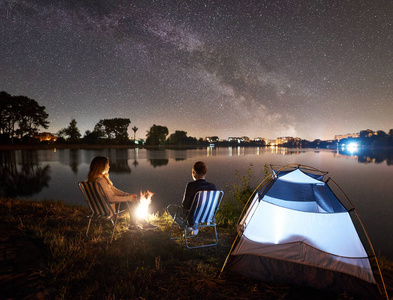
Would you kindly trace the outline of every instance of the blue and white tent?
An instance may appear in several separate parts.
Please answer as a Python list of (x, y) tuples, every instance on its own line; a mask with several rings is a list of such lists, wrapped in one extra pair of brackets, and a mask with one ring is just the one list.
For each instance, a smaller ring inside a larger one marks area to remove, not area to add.
[[(267, 176), (254, 193), (250, 204), (240, 220), (238, 227), (238, 234), (227, 260), (227, 268), (249, 277), (266, 281), (313, 287), (319, 289), (340, 292), (346, 291), (372, 297), (379, 294), (387, 294), (381, 273), (370, 241), (357, 214), (348, 198), (342, 194), (351, 206), (347, 209), (333, 192), (329, 184), (335, 184), (327, 174), (310, 167), (294, 164), (275, 170), (271, 165), (271, 174)], [(376, 266), (378, 276), (378, 286), (376, 282), (370, 258)], [(359, 234), (353, 223), (357, 219), (362, 232)], [(367, 252), (364, 245), (368, 243)]]

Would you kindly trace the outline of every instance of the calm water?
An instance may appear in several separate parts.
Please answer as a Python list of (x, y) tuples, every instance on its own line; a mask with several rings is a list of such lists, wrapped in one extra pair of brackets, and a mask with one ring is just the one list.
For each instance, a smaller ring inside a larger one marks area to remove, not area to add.
[(15, 198), (27, 198), (39, 200), (48, 199), (61, 200), (69, 204), (86, 205), (77, 185), (79, 181), (85, 180), (90, 162), (97, 155), (108, 156), (111, 163), (110, 176), (116, 187), (128, 192), (137, 193), (148, 190), (154, 193), (151, 212), (162, 211), (169, 203), (180, 203), (186, 183), (191, 180), (191, 166), (197, 160), (204, 160), (209, 168), (206, 179), (213, 182), (226, 193), (228, 186), (239, 181), (235, 176), (236, 169), (242, 175), (246, 175), (249, 165), (253, 163), (253, 174), (252, 185), (256, 186), (264, 177), (264, 164), (279, 164), (298, 163), (308, 165), (324, 171), (328, 171), (330, 176), (343, 190), (351, 200), (360, 215), (374, 246), (376, 252), (393, 259), (393, 214), (391, 205), (393, 198), (393, 150), (376, 151), (365, 153), (341, 153), (333, 150), (257, 148), (213, 148), (189, 150), (106, 149), (100, 150), (28, 150), (0, 151), (0, 195)]

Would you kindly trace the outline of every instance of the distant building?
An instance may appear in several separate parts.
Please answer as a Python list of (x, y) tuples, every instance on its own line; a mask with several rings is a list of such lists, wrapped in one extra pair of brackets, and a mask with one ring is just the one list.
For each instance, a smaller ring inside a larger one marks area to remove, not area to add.
[(363, 137), (370, 137), (374, 135), (377, 135), (378, 133), (372, 130), (368, 129), (366, 130), (361, 130), (359, 135)]
[(281, 145), (285, 144), (294, 146), (299, 147), (301, 146), (301, 138), (295, 137), (280, 137), (276, 139), (276, 145)]
[(347, 133), (349, 134), (339, 135), (335, 135), (334, 139), (338, 141), (343, 140), (341, 139), (354, 138), (359, 138), (360, 134), (358, 133)]
[(239, 143), (246, 142), (250, 142), (250, 141), (249, 137), (244, 136), (242, 137), (228, 137), (228, 141), (231, 142), (235, 142)]
[(274, 139), (265, 139), (265, 142), (267, 146), (275, 146), (276, 144), (276, 140)]
[(129, 139), (132, 143), (133, 141), (135, 145), (144, 144), (145, 144), (145, 140), (143, 139), (135, 139), (135, 141), (133, 137), (129, 138)]
[(45, 141), (55, 142), (57, 139), (58, 138), (51, 133), (47, 132), (42, 132), (44, 133), (40, 133), (34, 137), (40, 140), (40, 142)]
[(281, 145), (290, 141), (294, 138), (292, 137), (279, 137), (277, 138), (276, 139), (276, 145)]
[(219, 137), (217, 136), (213, 136), (209, 137), (205, 137), (205, 140), (211, 143), (214, 143), (219, 141)]
[(278, 145), (284, 144), (284, 143), (288, 142), (288, 140), (292, 137), (279, 137), (277, 138), (276, 139), (275, 144)]

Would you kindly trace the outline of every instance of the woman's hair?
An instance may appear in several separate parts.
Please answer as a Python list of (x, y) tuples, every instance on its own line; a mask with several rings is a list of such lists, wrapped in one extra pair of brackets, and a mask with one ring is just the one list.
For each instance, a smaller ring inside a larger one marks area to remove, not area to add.
[(107, 164), (109, 163), (109, 159), (106, 157), (101, 156), (97, 156), (91, 161), (90, 166), (89, 172), (88, 174), (87, 181), (91, 182), (96, 180), (102, 174), (109, 184), (113, 185), (110, 179), (109, 178), (109, 172), (103, 173), (105, 169)]

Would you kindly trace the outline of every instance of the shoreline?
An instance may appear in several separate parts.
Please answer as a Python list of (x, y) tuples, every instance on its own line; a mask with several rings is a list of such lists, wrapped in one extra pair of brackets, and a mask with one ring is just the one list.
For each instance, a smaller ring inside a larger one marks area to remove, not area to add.
[[(168, 149), (173, 150), (201, 149), (210, 147), (215, 148), (242, 147), (256, 148), (259, 147), (270, 148), (303, 149), (328, 150), (340, 150), (339, 147), (330, 148), (320, 147), (293, 147), (271, 146), (252, 145), (242, 144), (230, 145), (232, 144), (215, 144), (214, 146), (204, 145), (168, 145), (162, 146), (140, 145), (124, 145), (102, 144), (57, 144), (45, 145), (37, 144), (39, 145), (32, 144), (2, 145), (0, 143), (0, 151), (9, 150), (43, 150), (66, 149), (139, 149), (162, 150)], [(372, 151), (389, 150), (393, 150), (393, 147), (389, 146), (377, 146), (375, 147), (365, 147), (359, 148), (359, 151)]]

